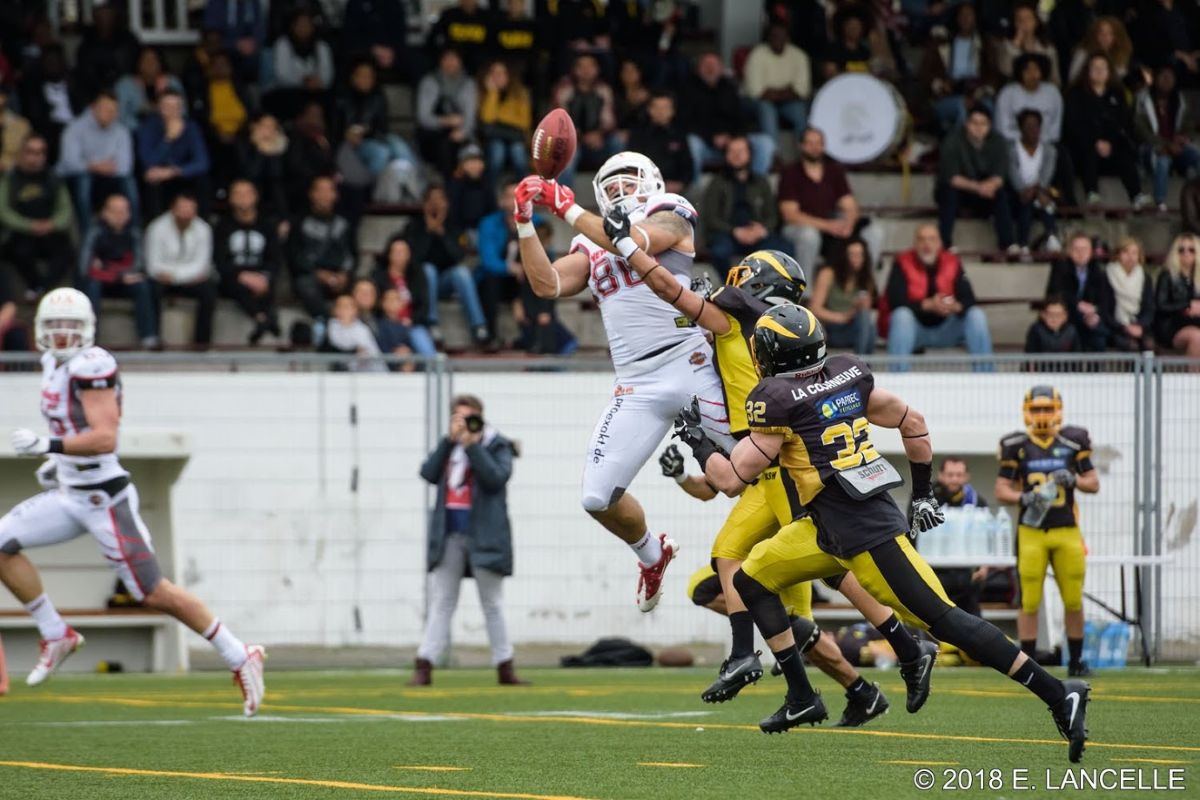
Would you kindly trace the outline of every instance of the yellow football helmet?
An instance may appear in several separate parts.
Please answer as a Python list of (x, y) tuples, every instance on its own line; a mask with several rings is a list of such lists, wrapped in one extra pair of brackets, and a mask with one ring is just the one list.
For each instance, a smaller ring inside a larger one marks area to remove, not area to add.
[(1062, 399), (1057, 389), (1051, 386), (1039, 385), (1028, 390), (1025, 396), (1023, 407), (1025, 427), (1031, 435), (1041, 438), (1048, 438), (1056, 436), (1063, 424)]

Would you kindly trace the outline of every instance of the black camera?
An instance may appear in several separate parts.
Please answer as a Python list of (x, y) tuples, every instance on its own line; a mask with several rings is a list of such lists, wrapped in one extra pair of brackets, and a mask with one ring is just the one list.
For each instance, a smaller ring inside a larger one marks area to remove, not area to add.
[(464, 421), (466, 429), (472, 433), (479, 433), (484, 427), (485, 423), (481, 414), (475, 413), (465, 417)]

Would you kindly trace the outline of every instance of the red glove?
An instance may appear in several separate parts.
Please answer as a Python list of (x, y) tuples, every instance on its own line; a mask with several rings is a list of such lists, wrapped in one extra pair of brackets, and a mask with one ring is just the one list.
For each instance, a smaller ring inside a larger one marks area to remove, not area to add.
[(574, 192), (570, 187), (559, 184), (555, 181), (548, 181), (538, 178), (542, 185), (540, 193), (534, 202), (548, 207), (552, 213), (572, 224), (574, 223), (574, 219), (569, 216), (577, 216), (579, 212), (572, 213), (572, 209), (577, 208)]
[(517, 185), (514, 194), (514, 220), (519, 224), (526, 224), (532, 222), (533, 207), (543, 189), (543, 180), (536, 176), (528, 176)]

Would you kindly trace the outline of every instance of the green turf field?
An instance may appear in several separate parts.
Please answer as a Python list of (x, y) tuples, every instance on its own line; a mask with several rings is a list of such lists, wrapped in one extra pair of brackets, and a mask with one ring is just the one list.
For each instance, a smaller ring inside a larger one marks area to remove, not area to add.
[[(978, 775), (971, 775), (973, 796), (1030, 796), (1012, 789), (1012, 770), (1019, 768), (1040, 797), (1056, 785), (1070, 791), (1066, 750), (1041, 702), (987, 669), (937, 669), (930, 703), (917, 716), (905, 714), (903, 687), (897, 672), (866, 672), (888, 692), (894, 710), (859, 731), (804, 728), (770, 738), (757, 730), (756, 721), (776, 709), (784, 693), (781, 679), (768, 678), (724, 706), (706, 707), (698, 698), (713, 670), (523, 670), (533, 687), (497, 687), (491, 671), (438, 671), (431, 689), (407, 689), (403, 672), (267, 672), (267, 702), (256, 720), (242, 719), (239, 699), (227, 675), (206, 673), (183, 677), (115, 675), (60, 676), (35, 691), (18, 684), (0, 703), (0, 798), (140, 798), (367, 797), (381, 792), (434, 797), (573, 798), (667, 800), (671, 798), (888, 798), (929, 794), (914, 789), (914, 772), (927, 767), (941, 786), (946, 769), (999, 770), (1007, 791), (978, 791)], [(1144, 785), (1180, 769), (1186, 790), (1172, 796), (1200, 796), (1200, 673), (1195, 669), (1131, 670), (1095, 676), (1090, 721), (1092, 739), (1081, 766), (1091, 769), (1139, 770)], [(835, 720), (844, 701), (826, 679), (817, 678)], [(1052, 796), (1095, 796), (1086, 791)]]

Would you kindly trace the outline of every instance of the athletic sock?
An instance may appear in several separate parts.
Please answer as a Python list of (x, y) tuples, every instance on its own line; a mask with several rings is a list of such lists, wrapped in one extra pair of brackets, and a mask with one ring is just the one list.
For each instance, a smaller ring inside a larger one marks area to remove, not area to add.
[(646, 532), (638, 542), (630, 545), (631, 549), (635, 552), (643, 566), (651, 567), (657, 564), (661, 559), (663, 554), (661, 540), (650, 532)]
[(1035, 657), (1036, 651), (1036, 640), (1020, 640), (1020, 647), (1023, 652), (1031, 658)]
[(1028, 658), (1015, 673), (1010, 676), (1015, 681), (1027, 688), (1041, 699), (1049, 706), (1054, 706), (1061, 702), (1065, 696), (1065, 690), (1061, 681), (1051, 675), (1031, 658)]
[(882, 634), (892, 647), (898, 660), (903, 663), (914, 661), (922, 655), (917, 643), (905, 626), (900, 621), (893, 613), (886, 621), (876, 628)]
[(794, 700), (802, 700), (812, 696), (813, 690), (805, 672), (798, 648), (794, 645), (773, 654), (782, 671), (788, 686), (788, 697)]
[(247, 658), (247, 652), (245, 644), (217, 619), (215, 618), (207, 630), (202, 634), (214, 647), (231, 670), (236, 670), (244, 664)]
[(42, 639), (48, 641), (59, 639), (66, 635), (67, 626), (46, 594), (44, 593), (25, 605), (26, 610), (31, 614), (38, 628)]
[(1069, 653), (1069, 664), (1072, 666), (1080, 666), (1083, 647), (1083, 639), (1069, 639), (1067, 640)]
[(863, 695), (867, 694), (870, 686), (860, 675), (852, 684), (846, 688), (847, 694), (852, 695)]
[(752, 616), (749, 611), (730, 613), (729, 620), (732, 631), (732, 646), (730, 658), (739, 658), (747, 656), (753, 652), (754, 638), (754, 624)]

